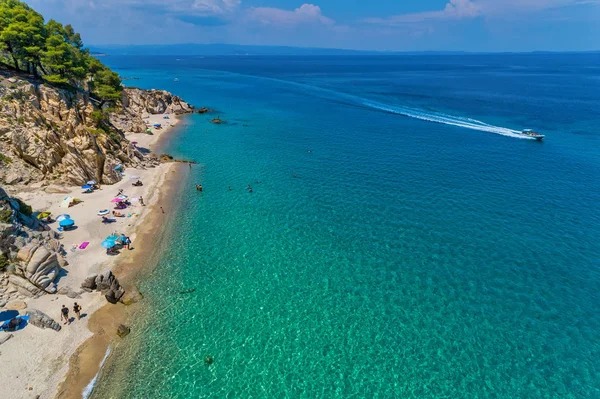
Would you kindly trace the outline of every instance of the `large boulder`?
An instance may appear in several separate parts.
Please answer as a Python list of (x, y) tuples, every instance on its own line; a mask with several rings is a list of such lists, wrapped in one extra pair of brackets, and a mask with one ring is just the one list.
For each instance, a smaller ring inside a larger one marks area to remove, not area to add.
[(15, 274), (11, 274), (8, 279), (9, 283), (13, 285), (17, 290), (21, 294), (30, 297), (34, 297), (41, 293), (41, 289), (33, 284), (28, 280)]
[(16, 257), (27, 265), (24, 267), (20, 267), (26, 278), (38, 287), (49, 293), (56, 293), (56, 286), (54, 282), (61, 269), (59, 262), (57, 253), (49, 250), (40, 244), (30, 243), (21, 249)]
[(107, 271), (97, 276), (95, 281), (96, 285), (96, 289), (104, 295), (108, 302), (115, 304), (121, 299), (125, 292), (123, 288), (120, 285), (118, 281), (111, 271)]
[(94, 275), (88, 276), (81, 285), (81, 288), (89, 292), (94, 291), (97, 287), (96, 278), (99, 276), (95, 274)]
[(33, 325), (42, 329), (50, 328), (56, 331), (61, 331), (61, 325), (49, 316), (41, 311), (35, 309), (31, 309), (26, 312), (30, 316), (29, 323)]
[(38, 248), (40, 244), (34, 243), (33, 242), (26, 245), (19, 250), (17, 254), (17, 260), (25, 263), (25, 264), (29, 262), (31, 259), (34, 253)]

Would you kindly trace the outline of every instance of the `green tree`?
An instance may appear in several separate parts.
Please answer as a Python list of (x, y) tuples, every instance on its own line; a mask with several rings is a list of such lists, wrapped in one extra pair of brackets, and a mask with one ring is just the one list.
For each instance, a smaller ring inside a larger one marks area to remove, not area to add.
[(13, 62), (15, 69), (20, 70), (19, 62), (24, 65), (27, 72), (37, 74), (37, 68), (40, 63), (40, 58), (45, 40), (45, 33), (44, 20), (42, 16), (27, 5), (17, 0), (3, 0), (0, 4), (0, 48), (8, 52)]
[(118, 74), (112, 71), (107, 67), (103, 66), (102, 68), (93, 73), (90, 84), (91, 92), (97, 99), (101, 101), (102, 105), (107, 102), (118, 102), (121, 98), (121, 93), (122, 89), (121, 80)]
[(9, 59), (16, 71), (22, 70), (35, 75), (41, 72), (43, 78), (52, 83), (59, 84), (66, 84), (88, 91), (103, 104), (107, 102), (118, 102), (121, 97), (122, 86), (119, 76), (95, 58), (90, 55), (89, 50), (85, 49), (81, 37), (70, 24), (65, 26), (54, 20), (49, 20), (46, 24), (42, 15), (20, 0), (0, 0), (0, 55)]

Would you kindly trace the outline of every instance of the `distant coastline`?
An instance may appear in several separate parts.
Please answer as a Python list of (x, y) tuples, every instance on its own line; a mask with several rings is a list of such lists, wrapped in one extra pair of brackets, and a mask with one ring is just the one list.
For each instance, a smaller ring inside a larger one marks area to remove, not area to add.
[(427, 51), (406, 51), (370, 50), (302, 47), (241, 45), (227, 44), (184, 44), (158, 45), (96, 45), (90, 46), (93, 55), (99, 56), (114, 55), (141, 55), (182, 56), (187, 55), (192, 56), (196, 55), (201, 56), (447, 56), (470, 55), (547, 54), (599, 54), (600, 50), (559, 52), (553, 51), (509, 52), (476, 52), (456, 50), (444, 51), (431, 50)]

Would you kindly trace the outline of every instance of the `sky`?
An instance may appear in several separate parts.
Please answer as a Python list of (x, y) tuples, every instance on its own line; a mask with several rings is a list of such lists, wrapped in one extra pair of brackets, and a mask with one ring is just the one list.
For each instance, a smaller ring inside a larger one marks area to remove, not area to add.
[(64, 24), (70, 23), (82, 36), (86, 45), (134, 45), (147, 44), (212, 43), (258, 45), (272, 45), (390, 51), (575, 51), (600, 50), (600, 0), (315, 0), (311, 3), (305, 3), (301, 0), (24, 0), (48, 19), (55, 19)]

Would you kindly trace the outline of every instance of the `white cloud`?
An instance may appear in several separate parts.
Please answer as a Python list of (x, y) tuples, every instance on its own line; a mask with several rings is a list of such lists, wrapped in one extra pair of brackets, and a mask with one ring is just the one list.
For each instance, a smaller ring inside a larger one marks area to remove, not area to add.
[(248, 18), (253, 21), (257, 22), (264, 25), (273, 25), (285, 27), (296, 26), (302, 24), (309, 24), (334, 25), (335, 21), (323, 15), (320, 7), (312, 4), (304, 4), (294, 10), (286, 10), (277, 8), (265, 7), (253, 7), (248, 10)]
[(581, 5), (600, 4), (600, 0), (504, 0), (500, 1), (496, 0), (449, 0), (444, 9), (440, 10), (396, 15), (382, 18), (368, 18), (363, 20), (364, 22), (381, 25), (394, 26), (424, 22), (429, 21), (470, 19), (480, 17), (491, 17), (514, 14), (535, 12), (547, 9), (558, 8)]

